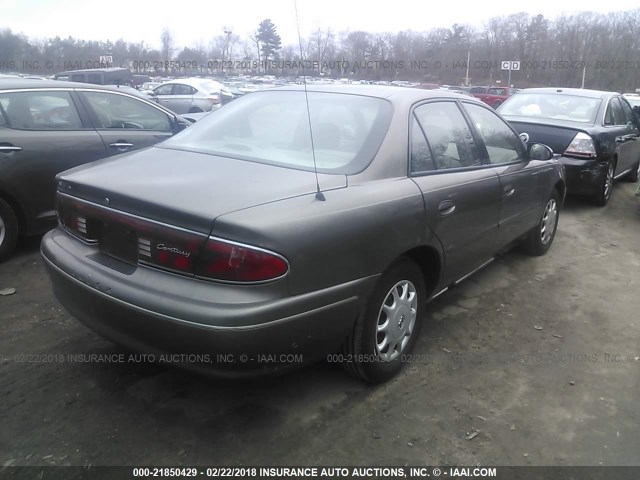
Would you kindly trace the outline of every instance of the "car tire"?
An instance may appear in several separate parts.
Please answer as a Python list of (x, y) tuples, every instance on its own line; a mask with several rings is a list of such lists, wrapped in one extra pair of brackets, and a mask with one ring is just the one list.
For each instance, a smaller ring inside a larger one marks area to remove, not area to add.
[(4, 200), (0, 199), (0, 261), (5, 260), (13, 251), (16, 245), (18, 239), (19, 229), (18, 221), (15, 213), (9, 204), (7, 204)]
[(541, 217), (539, 222), (527, 235), (522, 245), (525, 253), (534, 256), (540, 256), (546, 254), (550, 248), (556, 234), (560, 211), (561, 199), (558, 191), (555, 188), (546, 203)]
[(406, 359), (405, 355), (412, 351), (420, 331), (423, 311), (426, 303), (426, 291), (424, 277), (419, 267), (410, 258), (402, 257), (382, 275), (369, 299), (364, 312), (359, 317), (350, 336), (346, 339), (341, 352), (343, 366), (348, 373), (369, 383), (380, 383), (388, 380), (397, 374), (402, 368)]
[(612, 161), (608, 163), (606, 172), (598, 188), (598, 191), (593, 198), (595, 205), (603, 207), (607, 204), (611, 196), (613, 188), (615, 167), (615, 162)]
[(633, 183), (637, 182), (640, 177), (640, 161), (638, 161), (631, 171), (625, 176), (626, 180)]

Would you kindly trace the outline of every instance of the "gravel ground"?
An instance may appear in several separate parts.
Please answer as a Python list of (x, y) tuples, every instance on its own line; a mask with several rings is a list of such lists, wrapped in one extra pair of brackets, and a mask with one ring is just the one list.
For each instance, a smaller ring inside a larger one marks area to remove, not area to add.
[(558, 234), (548, 256), (533, 259), (512, 251), (432, 303), (412, 361), (402, 374), (387, 384), (371, 387), (350, 378), (337, 367), (326, 362), (279, 378), (254, 381), (224, 381), (171, 368), (140, 363), (44, 362), (46, 354), (65, 359), (74, 354), (111, 354), (123, 351), (95, 334), (64, 312), (54, 298), (38, 251), (39, 239), (28, 240), (14, 257), (0, 266), (0, 289), (16, 288), (14, 295), (0, 296), (0, 419), (0, 465), (314, 465), (474, 465), (640, 465), (640, 315), (640, 198), (634, 198), (635, 184), (619, 183), (607, 208), (597, 208), (579, 199), (570, 199), (561, 215)]

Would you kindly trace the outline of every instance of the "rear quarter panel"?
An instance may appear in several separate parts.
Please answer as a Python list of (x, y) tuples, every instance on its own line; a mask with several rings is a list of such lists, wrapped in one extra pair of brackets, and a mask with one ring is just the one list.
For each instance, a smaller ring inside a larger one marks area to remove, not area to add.
[(424, 222), (424, 202), (420, 191), (414, 182), (405, 177), (363, 183), (325, 192), (326, 201), (317, 200), (315, 195), (307, 195), (250, 208), (221, 216), (214, 223), (212, 235), (247, 243), (274, 251), (283, 255), (289, 260), (291, 267), (288, 277), (290, 293), (295, 295), (382, 273), (399, 255), (419, 245), (439, 246)]

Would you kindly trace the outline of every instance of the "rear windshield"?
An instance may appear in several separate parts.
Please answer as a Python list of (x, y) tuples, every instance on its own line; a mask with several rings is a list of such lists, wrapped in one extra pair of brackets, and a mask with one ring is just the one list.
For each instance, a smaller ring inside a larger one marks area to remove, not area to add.
[[(393, 106), (383, 99), (347, 94), (308, 92), (309, 114), (304, 91), (265, 91), (245, 96), (230, 103), (162, 144), (160, 148), (181, 149), (306, 170), (314, 170), (314, 150), (318, 171), (326, 173), (352, 174), (363, 170), (370, 162), (380, 146), (387, 131)], [(313, 138), (313, 151), (308, 116), (310, 114)]]
[(503, 115), (514, 115), (573, 121), (583, 123), (594, 124), (601, 99), (572, 95), (566, 95), (555, 93), (526, 93), (520, 92), (510, 97), (498, 110)]

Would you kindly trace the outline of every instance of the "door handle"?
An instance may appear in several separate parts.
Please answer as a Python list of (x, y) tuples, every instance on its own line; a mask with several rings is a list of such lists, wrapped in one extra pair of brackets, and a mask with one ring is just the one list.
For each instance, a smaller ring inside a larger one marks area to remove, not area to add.
[(440, 203), (438, 208), (440, 216), (447, 216), (451, 214), (455, 211), (456, 207), (455, 203), (453, 201), (449, 200), (445, 200)]
[(511, 196), (515, 193), (515, 189), (513, 186), (509, 185), (504, 188), (504, 192), (505, 196)]
[(133, 144), (124, 142), (118, 142), (108, 145), (112, 148), (121, 150), (133, 147)]
[(11, 145), (0, 145), (0, 153), (10, 153), (20, 151), (22, 150), (22, 147)]

